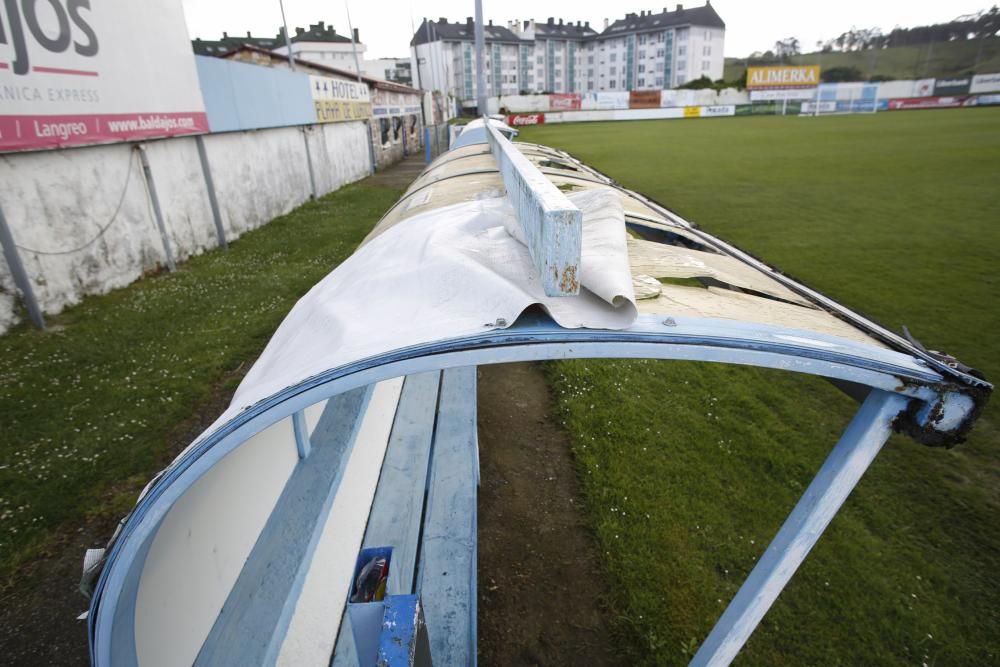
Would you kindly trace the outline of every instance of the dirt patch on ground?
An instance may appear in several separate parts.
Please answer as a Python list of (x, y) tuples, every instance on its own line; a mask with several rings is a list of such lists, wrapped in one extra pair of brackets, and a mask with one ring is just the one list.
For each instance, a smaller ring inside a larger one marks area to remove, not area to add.
[(421, 153), (415, 153), (388, 168), (378, 171), (367, 180), (367, 184), (403, 189), (407, 188), (420, 174), (426, 167), (425, 156)]
[[(41, 557), (22, 569), (17, 580), (4, 583), (0, 595), (0, 663), (22, 666), (66, 666), (89, 665), (87, 622), (76, 618), (89, 607), (89, 602), (79, 591), (83, 555), (87, 548), (104, 547), (121, 517), (105, 511), (86, 520), (82, 526), (66, 526), (47, 547)], [(229, 405), (236, 385), (253, 363), (248, 362), (228, 373), (217, 385), (212, 395), (191, 418), (179, 425), (168, 438), (169, 446), (162, 456), (159, 469), (164, 467), (213, 422)], [(105, 507), (113, 504), (113, 499), (123, 493), (129, 493), (137, 498), (147, 479), (123, 483), (121, 487), (112, 489), (98, 506)], [(135, 485), (134, 489), (126, 488), (130, 483)]]
[(551, 397), (540, 368), (530, 363), (479, 367), (478, 408), (481, 481), (479, 500), (478, 598), (479, 657), (481, 665), (625, 665), (609, 633), (603, 604), (607, 591), (599, 570), (595, 541), (585, 524), (577, 480), (566, 433), (550, 419)]

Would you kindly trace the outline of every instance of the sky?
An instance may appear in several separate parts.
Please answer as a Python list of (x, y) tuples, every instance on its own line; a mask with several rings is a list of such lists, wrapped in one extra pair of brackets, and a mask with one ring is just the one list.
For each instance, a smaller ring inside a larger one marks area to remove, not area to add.
[[(995, 0), (931, 2), (924, 0), (845, 0), (818, 2), (807, 0), (713, 0), (713, 5), (726, 24), (725, 53), (726, 57), (743, 57), (754, 51), (766, 51), (778, 40), (792, 36), (797, 37), (805, 51), (815, 50), (816, 41), (833, 38), (853, 27), (878, 27), (887, 32), (897, 26), (907, 27), (947, 21), (991, 6)], [(425, 16), (435, 19), (445, 17), (454, 22), (474, 15), (474, 0), (348, 0), (283, 0), (290, 31), (320, 21), (333, 25), (339, 33), (348, 34), (348, 8), (352, 25), (359, 30), (366, 58), (407, 57), (414, 29)], [(224, 30), (232, 35), (274, 36), (282, 23), (278, 0), (182, 0), (191, 38), (218, 39)], [(662, 11), (664, 0), (626, 0), (619, 2), (584, 0), (483, 0), (484, 19), (506, 27), (508, 21), (532, 19), (543, 22), (550, 16), (568, 21), (587, 21), (600, 32), (606, 18), (615, 21), (626, 13), (644, 10)], [(685, 6), (700, 6), (705, 0), (698, 0)], [(665, 6), (674, 8), (676, 1)]]

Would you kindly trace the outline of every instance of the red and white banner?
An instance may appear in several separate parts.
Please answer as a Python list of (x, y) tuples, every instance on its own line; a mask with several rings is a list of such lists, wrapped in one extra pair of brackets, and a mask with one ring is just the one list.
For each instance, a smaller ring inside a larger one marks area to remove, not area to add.
[(511, 115), (507, 117), (507, 125), (513, 127), (543, 124), (545, 121), (545, 113), (539, 113), (537, 114), (531, 114)]
[(888, 100), (887, 107), (888, 110), (908, 110), (923, 109), (946, 108), (954, 108), (966, 106), (974, 106), (976, 101), (974, 97), (966, 96), (944, 96), (942, 97), (925, 97), (892, 99)]
[(581, 95), (577, 93), (569, 93), (565, 94), (549, 94), (549, 110), (554, 111), (572, 111), (581, 109)]
[(0, 4), (0, 152), (61, 147), (208, 132), (208, 123), (180, 0), (162, 0), (150, 3), (127, 0), (25, 0), (21, 2), (10, 0)]

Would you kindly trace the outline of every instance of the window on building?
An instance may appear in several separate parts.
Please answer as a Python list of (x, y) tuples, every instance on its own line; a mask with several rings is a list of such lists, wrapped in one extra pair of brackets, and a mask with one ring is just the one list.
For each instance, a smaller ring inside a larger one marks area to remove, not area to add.
[(594, 90), (594, 82), (590, 81), (587, 85), (587, 90)]
[(587, 50), (590, 51), (594, 51), (595, 48), (595, 44), (592, 42), (587, 45)]
[(536, 64), (540, 65), (544, 64), (544, 58), (542, 55), (538, 55), (536, 59)]
[(677, 63), (677, 69), (680, 71), (686, 70), (686, 61), (680, 59)]
[(616, 62), (617, 57), (617, 53), (612, 52), (610, 55), (610, 62)]
[(662, 88), (663, 86), (664, 79), (661, 77), (657, 77), (655, 80), (655, 84), (657, 88)]
[(611, 89), (615, 89), (616, 85), (616, 81), (615, 80), (611, 80), (609, 83), (609, 88)]
[(587, 70), (587, 76), (589, 77), (593, 77), (594, 75), (594, 68), (593, 70), (592, 68)]
[(688, 33), (687, 29), (681, 29), (676, 31), (676, 38), (678, 42), (686, 42), (688, 37)]
[(617, 70), (616, 66), (611, 66), (610, 69), (610, 74), (611, 76), (615, 76), (617, 72)]
[(641, 78), (638, 78), (638, 86), (641, 88), (645, 86), (645, 80), (643, 77), (639, 77)]
[(686, 81), (686, 76), (682, 74), (678, 74), (676, 78), (677, 80), (677, 85), (683, 85)]
[(390, 142), (390, 136), (391, 128), (389, 118), (378, 118), (378, 124), (380, 135), (380, 140), (382, 145), (388, 145)]
[(647, 43), (648, 37), (646, 34), (642, 34), (638, 36), (638, 42), (640, 45), (644, 45)]
[(640, 63), (638, 66), (638, 72), (643, 73), (641, 72), (645, 72), (645, 65), (644, 63)]
[(704, 37), (705, 41), (711, 41), (712, 37), (712, 33), (709, 29), (705, 31), (705, 35)]
[(708, 60), (703, 60), (702, 63), (702, 71), (705, 72), (709, 70), (712, 63)]
[(562, 59), (560, 55), (556, 55), (554, 59), (554, 64), (558, 65), (562, 64)]
[(638, 58), (643, 60), (646, 56), (646, 50), (642, 49), (638, 51)]
[(656, 52), (656, 57), (662, 57), (665, 55), (665, 51), (663, 48), (659, 48)]
[(395, 115), (392, 119), (392, 126), (393, 142), (399, 142), (401, 137), (403, 122), (401, 118)]
[(410, 136), (413, 136), (417, 134), (418, 119), (416, 115), (412, 114), (407, 117), (407, 124)]
[(677, 50), (677, 54), (678, 56), (682, 56), (686, 55), (686, 46), (679, 46)]
[(589, 56), (588, 59), (588, 64), (594, 64), (594, 56)]
[(703, 56), (711, 56), (711, 46), (704, 46), (703, 49)]

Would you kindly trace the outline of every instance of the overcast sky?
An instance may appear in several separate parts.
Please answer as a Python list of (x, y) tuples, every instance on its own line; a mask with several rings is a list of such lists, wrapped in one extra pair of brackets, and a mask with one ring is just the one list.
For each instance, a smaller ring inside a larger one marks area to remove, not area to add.
[[(975, 1), (953, 0), (932, 2), (924, 0), (841, 0), (820, 3), (807, 0), (714, 0), (713, 5), (726, 23), (725, 52), (726, 57), (742, 57), (753, 51), (770, 49), (776, 40), (791, 36), (799, 38), (804, 50), (814, 50), (817, 41), (834, 37), (853, 27), (879, 27), (885, 32), (896, 26), (907, 27), (945, 21), (989, 7), (994, 0)], [(474, 14), (474, 0), (400, 0), (283, 0), (290, 31), (323, 20), (344, 34), (348, 33), (347, 9), (349, 5), (353, 27), (358, 28), (368, 58), (408, 56), (413, 29), (424, 16), (458, 21)], [(223, 31), (238, 35), (250, 31), (256, 36), (273, 36), (282, 22), (278, 0), (182, 0), (191, 38), (218, 39)], [(606, 17), (613, 21), (626, 13), (644, 10), (662, 11), (664, 4), (638, 0), (609, 1), (580, 0), (483, 0), (484, 19), (503, 25), (514, 19), (544, 21), (550, 16), (568, 21), (588, 21), (600, 32)], [(701, 6), (703, 0), (686, 5)]]

